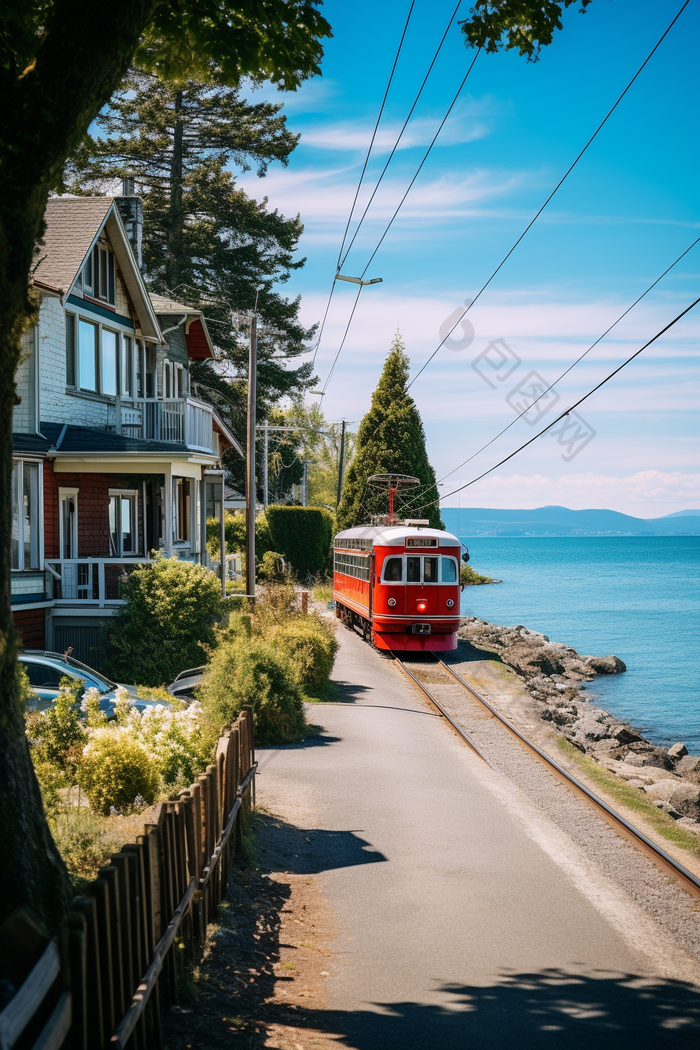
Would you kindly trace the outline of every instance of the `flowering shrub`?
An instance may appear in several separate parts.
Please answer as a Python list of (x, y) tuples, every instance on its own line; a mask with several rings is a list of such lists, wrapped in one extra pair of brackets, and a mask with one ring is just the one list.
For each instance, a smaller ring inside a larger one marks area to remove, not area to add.
[(149, 805), (155, 800), (158, 787), (158, 775), (155, 763), (145, 749), (131, 738), (127, 730), (120, 726), (93, 729), (78, 769), (78, 782), (85, 791), (91, 806), (96, 811), (108, 815), (113, 809), (117, 812), (125, 812), (131, 809), (138, 799)]
[(119, 729), (126, 737), (144, 749), (153, 763), (163, 785), (169, 787), (187, 787), (212, 759), (212, 739), (211, 732), (202, 719), (201, 705), (195, 702), (183, 710), (161, 705), (147, 708), (141, 713), (121, 697), (116, 703), (116, 717)]

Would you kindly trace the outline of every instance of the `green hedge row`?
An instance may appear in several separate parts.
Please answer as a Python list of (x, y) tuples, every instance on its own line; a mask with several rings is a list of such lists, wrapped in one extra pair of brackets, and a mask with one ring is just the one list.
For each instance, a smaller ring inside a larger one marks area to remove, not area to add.
[(275, 505), (268, 507), (265, 514), (273, 549), (283, 555), (297, 575), (302, 577), (322, 572), (326, 569), (333, 536), (334, 517), (327, 509), (292, 506)]

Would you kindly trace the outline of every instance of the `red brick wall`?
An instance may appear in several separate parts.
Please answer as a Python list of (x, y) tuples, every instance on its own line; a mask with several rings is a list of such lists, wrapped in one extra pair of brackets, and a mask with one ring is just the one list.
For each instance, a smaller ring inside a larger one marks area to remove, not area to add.
[(78, 488), (77, 506), (78, 518), (78, 557), (109, 557), (109, 489), (124, 487), (125, 482), (122, 476), (111, 474), (55, 474), (50, 464), (46, 462), (44, 471), (45, 503), (45, 557), (59, 557), (58, 492), (59, 487)]
[(45, 610), (40, 608), (35, 610), (13, 610), (13, 616), (14, 624), (21, 636), (24, 649), (45, 649)]

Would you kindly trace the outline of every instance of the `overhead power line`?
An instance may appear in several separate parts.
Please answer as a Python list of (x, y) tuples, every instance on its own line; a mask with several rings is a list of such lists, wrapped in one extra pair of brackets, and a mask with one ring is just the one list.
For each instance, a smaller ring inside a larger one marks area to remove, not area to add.
[(419, 89), (393, 147), (381, 172), (348, 246), (339, 263), (339, 270), (343, 267), (346, 260), (387, 170), (394, 156), (422, 94), (461, 4), (461, 0), (459, 0), (450, 18)]
[(617, 99), (562, 177), (504, 257), (435, 349), (410, 382), (408, 388), (412, 386), (436, 355), (458, 325), (488, 287), (551, 201), (621, 102), (688, 5), (691, 0), (685, 0), (682, 6)]
[(321, 393), (325, 394), (330, 381), (332, 377), (340, 355), (344, 346), (359, 300), (363, 288), (363, 284), (358, 287), (357, 294), (342, 338), (330, 369), (323, 386)]
[(438, 480), (438, 484), (456, 472), (479, 455), (518, 422), (540, 399), (544, 397), (612, 331), (632, 310), (700, 241), (700, 236), (680, 255), (675, 260), (602, 334), (570, 365), (525, 409), (518, 415), (505, 427), (478, 450)]
[(382, 116), (398, 61), (416, 0), (412, 0), (398, 47), (379, 112), (377, 117), (352, 204), (341, 243), (337, 265), (338, 273), (342, 264), (341, 259), (349, 228), (367, 167)]
[[(530, 445), (578, 407), (591, 396), (600, 389), (651, 345), (670, 329), (690, 311), (700, 303), (700, 296), (663, 328), (601, 381), (535, 435), (501, 460), (475, 478), (440, 498), (447, 499), (473, 485), (509, 461)], [(433, 500), (434, 504), (441, 500)]]
[[(336, 269), (336, 274), (341, 270), (343, 250), (371, 153), (388, 96), (416, 0), (412, 0), (397, 50), (379, 111), (370, 141), (341, 242)], [(335, 288), (335, 276), (332, 282), (318, 336), (313, 347), (314, 353), (311, 361), (313, 367), (317, 356)]]
[[(477, 51), (449, 106), (418, 167), (391, 218), (385, 228), (378, 242), (360, 275), (363, 278), (382, 244), (421, 171), (441, 131), (457, 101), (479, 55), (479, 51)], [(362, 288), (360, 287), (339, 348), (334, 359), (332, 366), (325, 381), (322, 392), (325, 393), (346, 340), (354, 315)]]

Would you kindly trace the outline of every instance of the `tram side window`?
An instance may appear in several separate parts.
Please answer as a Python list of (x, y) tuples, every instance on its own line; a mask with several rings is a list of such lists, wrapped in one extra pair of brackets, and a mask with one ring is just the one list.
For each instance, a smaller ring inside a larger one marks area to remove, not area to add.
[(407, 582), (412, 583), (421, 583), (421, 558), (418, 556), (409, 556), (406, 558), (407, 574)]
[(454, 558), (448, 557), (442, 557), (442, 583), (457, 583), (457, 563)]
[(384, 567), (384, 582), (402, 582), (403, 578), (403, 559), (400, 557), (391, 557), (386, 560)]
[(426, 583), (438, 583), (438, 557), (424, 557), (424, 568), (423, 581)]

